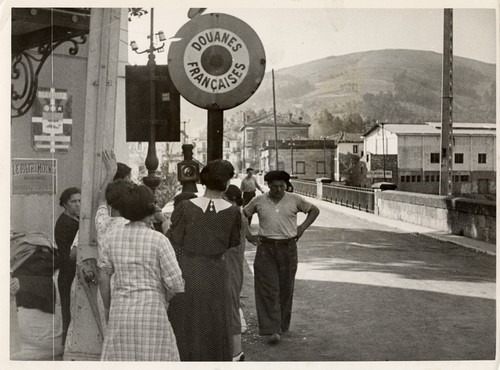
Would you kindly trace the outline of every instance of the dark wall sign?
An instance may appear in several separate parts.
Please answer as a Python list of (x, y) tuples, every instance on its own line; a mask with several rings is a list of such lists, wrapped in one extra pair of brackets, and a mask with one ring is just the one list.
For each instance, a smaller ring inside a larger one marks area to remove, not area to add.
[[(126, 66), (126, 141), (131, 142), (148, 142), (150, 137), (151, 117), (151, 92), (149, 67), (145, 66)], [(155, 109), (156, 141), (167, 141), (171, 142), (180, 141), (180, 95), (171, 80), (168, 67), (165, 65), (156, 65), (155, 90)]]

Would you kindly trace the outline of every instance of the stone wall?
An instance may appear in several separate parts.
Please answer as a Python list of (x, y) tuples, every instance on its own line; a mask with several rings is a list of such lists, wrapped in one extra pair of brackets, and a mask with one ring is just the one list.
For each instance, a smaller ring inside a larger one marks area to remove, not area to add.
[(496, 203), (492, 201), (484, 201), (424, 194), (394, 191), (376, 192), (375, 207), (375, 213), (381, 216), (408, 222), (438, 230), (452, 233), (491, 243), (496, 243)]

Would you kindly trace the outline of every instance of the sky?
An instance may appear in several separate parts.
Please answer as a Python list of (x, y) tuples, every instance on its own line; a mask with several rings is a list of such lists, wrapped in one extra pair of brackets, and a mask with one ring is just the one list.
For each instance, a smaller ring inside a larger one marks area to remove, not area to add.
[[(316, 8), (283, 8), (279, 9), (253, 8), (249, 9), (210, 7), (204, 13), (226, 13), (241, 19), (254, 29), (263, 43), (267, 61), (266, 66), (268, 72), (272, 69), (278, 70), (282, 68), (333, 55), (343, 55), (360, 51), (401, 48), (405, 49), (428, 50), (441, 53), (443, 41), (443, 9), (408, 9), (402, 8), (376, 9)], [(454, 9), (454, 55), (475, 59), (494, 64), (496, 57), (495, 9)], [(167, 38), (173, 37), (179, 28), (188, 21), (187, 14), (188, 7), (171, 9), (156, 7), (154, 13), (155, 31), (163, 30)], [(150, 14), (129, 22), (129, 40), (136, 40), (141, 50), (147, 49), (150, 24)], [(148, 57), (129, 52), (129, 61), (133, 64), (145, 64)], [(166, 63), (168, 50), (157, 55), (157, 63)]]
[[(263, 45), (266, 55), (266, 73), (274, 69), (279, 75), (279, 69), (334, 55), (338, 56), (361, 51), (389, 49), (404, 49), (427, 50), (443, 53), (443, 1), (411, 3), (407, 1), (374, 3), (337, 0), (333, 1), (310, 1), (307, 9), (300, 0), (279, 1), (280, 7), (271, 7), (260, 4), (244, 8), (231, 2), (231, 7), (207, 7), (205, 13), (225, 13), (239, 18), (255, 30)], [(496, 40), (496, 11), (494, 2), (477, 0), (473, 3), (476, 8), (457, 8), (461, 4), (455, 0), (453, 4), (454, 38), (454, 55), (478, 60), (489, 63), (495, 63), (497, 55)], [(167, 38), (173, 38), (182, 25), (189, 21), (187, 15), (188, 7), (167, 8), (159, 4), (154, 11), (154, 32), (162, 30)], [(149, 47), (150, 13), (139, 18), (135, 17), (129, 24), (129, 41), (136, 41), (141, 52)], [(187, 130), (189, 134), (195, 134), (201, 128), (206, 126), (206, 111), (196, 107), (182, 99), (181, 108), (181, 121), (188, 121)], [(129, 63), (134, 64), (147, 64), (147, 54), (138, 55), (129, 49)], [(164, 52), (156, 54), (157, 64), (168, 64), (168, 41)], [(240, 109), (237, 107), (224, 114), (232, 114)], [(370, 4), (382, 5), (378, 8), (369, 8)], [(408, 9), (408, 3), (414, 7)]]

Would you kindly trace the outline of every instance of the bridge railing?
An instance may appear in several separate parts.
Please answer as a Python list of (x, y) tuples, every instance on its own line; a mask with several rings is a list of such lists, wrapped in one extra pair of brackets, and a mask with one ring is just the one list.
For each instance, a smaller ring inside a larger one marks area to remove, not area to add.
[(365, 211), (370, 213), (374, 213), (375, 199), (375, 193), (374, 189), (361, 188), (341, 185), (323, 184), (322, 197), (321, 199), (352, 208)]
[(303, 195), (317, 198), (351, 208), (360, 210), (371, 213), (374, 213), (375, 203), (375, 193), (374, 189), (370, 189), (350, 186), (321, 183), (316, 183), (297, 180), (291, 180), (295, 192)]
[(294, 188), (294, 192), (307, 196), (316, 198), (317, 196), (317, 186), (315, 182), (311, 182), (296, 180), (291, 180), (291, 182)]

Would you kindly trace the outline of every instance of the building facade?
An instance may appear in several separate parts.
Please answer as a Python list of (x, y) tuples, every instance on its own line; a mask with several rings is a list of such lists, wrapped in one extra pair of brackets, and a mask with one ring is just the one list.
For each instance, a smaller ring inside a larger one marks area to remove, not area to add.
[[(397, 184), (398, 190), (434, 194), (439, 194), (440, 179), (441, 123), (427, 123), (425, 124), (387, 124), (375, 126), (364, 135), (364, 155), (362, 160), (366, 165), (367, 175), (374, 174), (383, 174), (384, 164), (386, 172), (386, 180)], [(453, 194), (494, 194), (496, 190), (496, 124), (453, 123)], [(371, 182), (384, 181), (381, 177), (371, 176)]]
[[(224, 133), (223, 138), (223, 149), (222, 158), (232, 163), (236, 173), (242, 171), (242, 152), (241, 148), (242, 144), (241, 140), (238, 134), (230, 133)], [(207, 163), (208, 154), (207, 151), (207, 129), (200, 131), (200, 132), (198, 137), (194, 139), (193, 143), (195, 147), (194, 152), (194, 158), (204, 165)]]
[(335, 181), (342, 182), (349, 180), (350, 174), (360, 157), (364, 155), (363, 148), (363, 139), (360, 133), (352, 133), (340, 132), (327, 138), (334, 141), (336, 146), (334, 154), (334, 170), (332, 179)]
[[(269, 114), (244, 123), (240, 130), (241, 134), (241, 146), (242, 150), (241, 159), (243, 163), (243, 169), (251, 167), (257, 170), (265, 170), (261, 165), (261, 148), (266, 141), (275, 141), (275, 127), (273, 114)], [(288, 140), (301, 138), (306, 139), (309, 137), (309, 130), (310, 124), (303, 122), (301, 116), (295, 121), (290, 113), (289, 115), (278, 115), (276, 121), (278, 140)]]
[[(278, 142), (278, 170), (282, 170), (286, 171), (291, 175), (300, 179), (314, 179), (323, 177), (332, 178), (333, 170), (333, 161), (335, 150), (335, 140), (283, 140)], [(274, 141), (265, 141), (260, 150), (261, 155), (259, 168), (264, 172), (268, 172), (276, 169), (276, 150)]]

